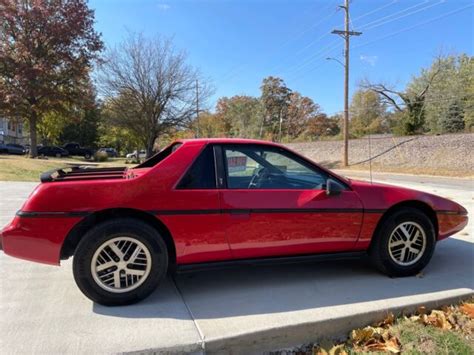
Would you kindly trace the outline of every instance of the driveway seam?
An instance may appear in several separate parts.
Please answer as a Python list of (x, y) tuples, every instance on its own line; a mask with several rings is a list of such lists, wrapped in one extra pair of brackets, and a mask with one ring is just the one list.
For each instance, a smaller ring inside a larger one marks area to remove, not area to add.
[(198, 324), (194, 315), (187, 303), (181, 291), (178, 286), (177, 281), (176, 283), (175, 277), (172, 277), (173, 284), (176, 290), (183, 302), (189, 314), (198, 333), (200, 340), (200, 345), (203, 352), (204, 354), (205, 352), (205, 337), (201, 329)]

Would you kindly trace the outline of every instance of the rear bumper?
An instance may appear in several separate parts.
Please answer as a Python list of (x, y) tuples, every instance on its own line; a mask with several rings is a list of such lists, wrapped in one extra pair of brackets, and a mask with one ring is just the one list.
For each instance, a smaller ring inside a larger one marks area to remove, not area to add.
[(61, 248), (66, 237), (74, 225), (82, 219), (81, 217), (28, 217), (30, 218), (16, 216), (0, 233), (0, 244), (5, 254), (15, 257), (27, 260), (54, 265), (59, 265)]

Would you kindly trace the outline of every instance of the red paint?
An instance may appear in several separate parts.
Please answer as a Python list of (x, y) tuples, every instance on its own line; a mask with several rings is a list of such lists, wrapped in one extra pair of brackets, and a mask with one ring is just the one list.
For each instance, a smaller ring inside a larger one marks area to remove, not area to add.
[[(398, 204), (409, 201), (417, 201), (436, 211), (439, 234), (438, 239), (443, 239), (461, 230), (467, 223), (467, 211), (455, 202), (433, 195), (413, 190), (393, 186), (348, 180), (311, 163), (340, 181), (348, 185), (349, 189), (336, 196), (328, 196), (324, 190), (237, 190), (223, 189), (201, 190), (177, 190), (176, 186), (188, 168), (207, 144), (259, 144), (282, 147), (273, 143), (251, 140), (209, 139), (181, 140), (182, 146), (158, 164), (150, 168), (128, 169), (120, 179), (120, 173), (113, 178), (98, 173), (99, 180), (86, 180), (74, 179), (40, 184), (21, 208), (22, 212), (87, 212), (94, 213), (109, 209), (124, 208), (142, 211), (156, 211), (155, 215), (168, 229), (175, 244), (178, 264), (183, 264), (240, 258), (363, 250), (368, 248), (376, 226), (385, 211)], [(68, 234), (84, 217), (16, 217), (2, 232), (0, 237), (5, 253), (17, 257), (50, 264), (59, 264), (60, 250)]]

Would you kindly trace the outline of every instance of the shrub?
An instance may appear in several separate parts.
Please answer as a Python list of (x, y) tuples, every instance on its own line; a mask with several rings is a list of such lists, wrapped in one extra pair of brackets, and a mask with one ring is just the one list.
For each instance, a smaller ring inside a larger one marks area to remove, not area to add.
[(106, 152), (102, 151), (99, 151), (94, 154), (94, 161), (99, 162), (104, 162), (108, 160), (108, 154)]

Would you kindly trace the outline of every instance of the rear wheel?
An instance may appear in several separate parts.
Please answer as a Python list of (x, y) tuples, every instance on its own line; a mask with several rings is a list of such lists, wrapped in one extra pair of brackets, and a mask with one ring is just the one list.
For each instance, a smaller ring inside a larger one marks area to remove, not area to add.
[(379, 270), (391, 276), (408, 276), (417, 274), (429, 263), (434, 251), (436, 238), (435, 229), (431, 221), (425, 214), (418, 210), (413, 208), (403, 208), (391, 214), (383, 223), (374, 236), (373, 242), (369, 251), (370, 256), (373, 263)]
[(77, 247), (73, 261), (73, 271), (75, 280), (79, 288), (87, 297), (96, 302), (108, 306), (132, 304), (145, 298), (154, 290), (166, 274), (168, 263), (168, 256), (166, 246), (158, 232), (151, 226), (141, 221), (133, 219), (120, 219), (105, 222), (90, 230), (83, 238)]
[(91, 154), (89, 153), (85, 153), (84, 157), (87, 161), (88, 160), (91, 158)]

